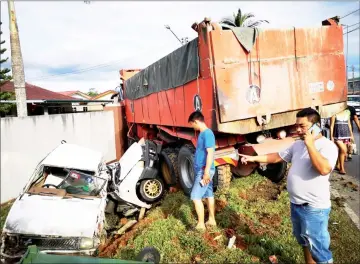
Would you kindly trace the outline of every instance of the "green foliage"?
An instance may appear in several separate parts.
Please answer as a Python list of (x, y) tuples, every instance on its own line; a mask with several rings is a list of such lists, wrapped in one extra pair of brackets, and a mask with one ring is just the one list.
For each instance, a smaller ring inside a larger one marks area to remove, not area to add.
[[(16, 108), (16, 104), (10, 103), (0, 103), (0, 112), (1, 116), (3, 116), (9, 113), (14, 109)], [(11, 92), (4, 92), (0, 91), (0, 100), (15, 100), (15, 94)]]
[(2, 205), (0, 209), (0, 232), (1, 232), (3, 228), (8, 214), (10, 210), (13, 203), (12, 202), (5, 205)]
[[(5, 40), (2, 40), (0, 43), (1, 46), (0, 51), (0, 85), (1, 85), (5, 82), (12, 79), (11, 75), (7, 74), (11, 71), (10, 70), (9, 68), (5, 68), (4, 69), (3, 64), (8, 61), (8, 57), (5, 58), (4, 55), (7, 50), (7, 49), (2, 47), (2, 46), (5, 42)], [(0, 36), (2, 35), (2, 31), (0, 29)], [(3, 22), (0, 22), (0, 26), (2, 23)], [(2, 39), (1, 36), (0, 39)]]
[(239, 8), (237, 13), (235, 14), (234, 12), (233, 17), (231, 17), (223, 18), (220, 22), (224, 24), (229, 25), (235, 27), (248, 27), (253, 28), (257, 27), (263, 23), (270, 23), (266, 20), (252, 20), (254, 19), (251, 19), (255, 17), (253, 13), (242, 13), (241, 9)]
[(97, 96), (99, 94), (96, 90), (95, 88), (90, 88), (88, 93), (87, 94), (92, 97)]

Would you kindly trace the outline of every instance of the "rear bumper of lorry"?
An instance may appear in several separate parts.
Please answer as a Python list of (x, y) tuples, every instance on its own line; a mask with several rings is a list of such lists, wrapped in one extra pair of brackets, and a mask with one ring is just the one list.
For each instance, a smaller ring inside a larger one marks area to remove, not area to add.
[[(253, 117), (253, 118), (223, 123), (217, 122), (217, 131), (224, 133), (235, 134), (241, 134), (243, 135), (262, 131), (263, 127), (257, 123), (257, 118)], [(293, 125), (296, 123), (296, 115), (301, 109), (297, 110), (274, 114), (270, 115), (270, 122), (264, 127), (268, 130), (280, 128)], [(329, 118), (347, 108), (346, 102), (340, 102), (338, 103), (325, 105), (316, 107), (320, 114), (322, 118)]]

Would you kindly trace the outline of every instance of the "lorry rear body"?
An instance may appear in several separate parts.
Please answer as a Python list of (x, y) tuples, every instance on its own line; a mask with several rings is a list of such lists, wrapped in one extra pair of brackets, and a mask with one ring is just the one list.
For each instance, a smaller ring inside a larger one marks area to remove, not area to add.
[[(333, 20), (328, 20), (327, 25), (313, 28), (269, 29), (260, 30), (248, 28), (238, 28), (228, 29), (206, 19), (199, 24), (193, 24), (193, 29), (198, 32), (198, 37), (143, 70), (120, 70), (124, 83), (124, 101), (126, 117), (130, 130), (128, 136), (133, 137), (146, 137), (161, 140), (165, 144), (169, 143), (184, 144), (191, 142), (196, 145), (196, 134), (188, 123), (188, 117), (194, 110), (200, 110), (204, 115), (206, 123), (216, 134), (217, 159), (216, 165), (230, 164), (236, 167), (241, 167), (236, 158), (230, 158), (219, 153), (231, 153), (223, 148), (235, 149), (237, 153), (262, 154), (281, 150), (293, 143), (293, 135), (297, 111), (311, 106), (318, 110), (323, 118), (328, 118), (346, 108), (347, 95), (346, 72), (343, 50), (343, 29)], [(259, 145), (256, 139), (260, 135), (264, 135), (266, 140)], [(249, 174), (254, 168), (245, 171), (236, 171), (240, 174)], [(285, 138), (277, 133), (283, 130), (286, 134)]]

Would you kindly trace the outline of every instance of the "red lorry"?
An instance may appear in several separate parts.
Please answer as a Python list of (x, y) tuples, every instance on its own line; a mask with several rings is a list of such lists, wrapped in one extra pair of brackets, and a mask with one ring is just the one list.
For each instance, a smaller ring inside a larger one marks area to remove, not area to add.
[(198, 33), (198, 37), (144, 69), (121, 70), (120, 75), (123, 82), (123, 103), (128, 127), (128, 139), (133, 140), (144, 138), (159, 142), (163, 145), (162, 158), (160, 166), (163, 177), (168, 185), (180, 183), (185, 193), (189, 194), (194, 180), (193, 159), (197, 136), (188, 123), (188, 116), (195, 110), (201, 111), (205, 117), (206, 124), (214, 131), (216, 138), (215, 164), (217, 168), (217, 183), (219, 187), (228, 187), (233, 176), (247, 176), (257, 169), (259, 173), (278, 183), (283, 178), (286, 170), (286, 163), (273, 165), (255, 164), (242, 165), (239, 161), (239, 153), (258, 155), (278, 151), (287, 147), (296, 139), (295, 121), (297, 111), (307, 107), (312, 107), (318, 110), (323, 118), (328, 118), (346, 108), (347, 95), (346, 72), (343, 50), (343, 30), (337, 19), (329, 19), (322, 22), (322, 26), (310, 28), (270, 29), (263, 30), (248, 28), (229, 28), (205, 18), (200, 24), (194, 23), (191, 27)]

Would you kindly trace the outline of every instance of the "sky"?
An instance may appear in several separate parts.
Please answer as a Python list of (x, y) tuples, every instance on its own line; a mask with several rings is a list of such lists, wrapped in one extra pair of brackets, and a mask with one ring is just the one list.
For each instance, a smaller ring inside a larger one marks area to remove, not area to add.
[[(119, 84), (119, 70), (129, 68), (143, 68), (151, 64), (179, 47), (180, 43), (164, 25), (170, 25), (171, 29), (181, 38), (186, 36), (190, 40), (196, 37), (196, 32), (191, 29), (192, 22), (200, 22), (206, 17), (210, 17), (214, 21), (219, 21), (222, 17), (230, 16), (240, 8), (245, 12), (252, 12), (257, 19), (267, 19), (270, 23), (261, 27), (281, 28), (321, 26), (321, 21), (337, 15), (341, 17), (359, 8), (359, 1), (324, 2), (320, 1), (303, 2), (297, 1), (289, 2), (265, 2), (255, 1), (251, 2), (233, 1), (229, 2), (211, 1), (193, 2), (187, 1), (167, 2), (163, 1), (159, 2), (91, 1), (89, 5), (81, 1), (15, 1), (15, 5), (22, 52), (24, 63), (26, 82), (57, 92), (61, 91), (78, 90), (85, 92), (94, 87), (98, 92), (115, 89)], [(346, 51), (348, 36), (348, 66), (355, 65), (355, 77), (359, 76), (359, 29), (344, 36), (344, 46)], [(11, 60), (7, 2), (1, 1), (2, 40), (6, 41), (2, 48), (7, 48), (6, 56)], [(360, 15), (358, 11), (340, 20), (342, 24), (352, 25), (360, 22)], [(358, 28), (359, 24), (348, 29), (350, 30)], [(74, 71), (78, 74), (67, 74)]]

